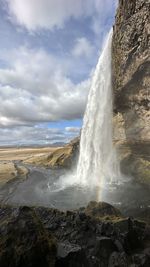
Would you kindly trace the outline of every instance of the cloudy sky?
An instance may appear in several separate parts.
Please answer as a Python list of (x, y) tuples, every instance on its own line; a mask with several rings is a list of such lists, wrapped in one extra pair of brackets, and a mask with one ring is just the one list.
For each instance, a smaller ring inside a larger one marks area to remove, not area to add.
[(31, 144), (45, 144), (57, 142), (66, 142), (78, 135), (82, 124), (82, 119), (86, 104), (92, 74), (96, 64), (106, 35), (113, 24), (117, 4), (117, 0), (0, 0), (0, 108), (0, 145)]

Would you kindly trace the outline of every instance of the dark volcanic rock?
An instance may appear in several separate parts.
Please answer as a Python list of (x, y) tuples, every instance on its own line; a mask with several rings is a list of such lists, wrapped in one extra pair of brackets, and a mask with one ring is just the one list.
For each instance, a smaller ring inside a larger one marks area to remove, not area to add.
[(5, 208), (0, 210), (0, 266), (5, 267), (50, 267), (54, 267), (55, 263), (56, 247), (55, 239), (47, 233), (40, 221), (33, 210), (27, 207), (20, 208)]
[[(5, 207), (1, 207), (0, 212), (0, 262), (0, 266), (5, 267), (48, 267), (64, 267), (103, 267), (112, 266), (116, 267), (135, 266), (146, 266), (150, 259), (149, 232), (149, 228), (142, 222), (135, 220), (122, 218), (124, 227), (121, 222), (116, 223), (118, 217), (113, 217), (113, 221), (104, 220), (104, 217), (96, 217), (92, 215), (92, 207), (89, 203), (91, 215), (87, 215), (84, 211), (85, 209), (73, 211), (63, 212), (53, 209), (39, 207), (33, 208), (23, 207), (17, 208)], [(134, 263), (140, 262), (144, 265), (129, 265)], [(96, 205), (101, 207), (101, 202)], [(110, 206), (106, 202), (105, 206)], [(119, 221), (122, 219), (119, 217)]]
[(86, 214), (92, 216), (96, 218), (101, 217), (101, 218), (106, 216), (110, 217), (108, 216), (114, 217), (112, 216), (118, 217), (122, 216), (121, 215), (120, 211), (116, 208), (109, 204), (104, 202), (99, 202), (99, 203), (95, 201), (91, 201), (86, 208), (85, 211)]
[(117, 251), (117, 248), (111, 238), (105, 237), (101, 237), (97, 239), (96, 242), (94, 249), (94, 254), (97, 259), (102, 263), (102, 267), (104, 266), (104, 267), (108, 265), (108, 260), (111, 254), (115, 251)]
[(59, 243), (58, 246), (57, 259), (55, 267), (78, 267), (82, 266), (85, 267), (89, 265), (86, 256), (84, 249), (77, 245), (73, 245), (69, 243)]
[(149, 267), (150, 265), (150, 258), (145, 254), (136, 254), (132, 257), (134, 264), (135, 262), (135, 266), (144, 267)]
[(118, 252), (113, 252), (110, 257), (109, 260), (108, 267), (127, 267), (129, 266), (127, 257), (125, 253), (125, 252), (120, 253)]

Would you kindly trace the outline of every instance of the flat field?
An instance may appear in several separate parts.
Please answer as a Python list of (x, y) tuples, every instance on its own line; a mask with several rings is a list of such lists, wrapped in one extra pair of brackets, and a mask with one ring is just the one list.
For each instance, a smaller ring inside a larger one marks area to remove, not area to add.
[(59, 147), (37, 147), (31, 148), (33, 147), (23, 148), (25, 147), (21, 147), (17, 148), (0, 148), (0, 161), (9, 161), (20, 160), (24, 160), (29, 157), (34, 156), (41, 156), (47, 153), (50, 153), (56, 150)]
[(46, 154), (50, 154), (51, 153), (57, 149), (56, 147), (26, 147), (28, 148), (21, 147), (17, 148), (17, 147), (9, 148), (0, 148), (0, 187), (6, 183), (18, 177), (25, 178), (28, 173), (28, 169), (20, 164), (19, 161), (22, 161), (34, 156), (34, 157), (38, 157)]

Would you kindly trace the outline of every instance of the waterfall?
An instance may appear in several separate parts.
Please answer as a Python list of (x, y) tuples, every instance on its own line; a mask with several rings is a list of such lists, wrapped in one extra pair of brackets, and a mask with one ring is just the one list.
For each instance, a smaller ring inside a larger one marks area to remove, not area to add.
[[(52, 184), (47, 186), (50, 192), (55, 193), (66, 190), (70, 188), (76, 188), (75, 194), (77, 195), (78, 191), (84, 195), (83, 200), (85, 196), (84, 192), (87, 192), (87, 200), (93, 199), (92, 195), (94, 192), (94, 196), (98, 201), (104, 192), (100, 195), (100, 189), (107, 184), (106, 188), (108, 188), (108, 182), (112, 185), (117, 182), (120, 172), (115, 150), (113, 146), (112, 134), (112, 117), (113, 113), (112, 104), (111, 59), (112, 31), (111, 30), (107, 38), (94, 73), (88, 97), (87, 105), (84, 116), (80, 142), (80, 151), (77, 169), (60, 176), (58, 180)], [(81, 202), (81, 197), (78, 196)]]
[(81, 134), (80, 147), (80, 152), (78, 164), (77, 169), (77, 175), (76, 179), (79, 184), (87, 186), (100, 186), (104, 181), (111, 182), (115, 180), (119, 174), (119, 167), (116, 158), (116, 153), (113, 147), (112, 134), (112, 113), (113, 115), (112, 106), (112, 100), (111, 61), (112, 29), (109, 34), (105, 43), (104, 48), (101, 54), (92, 80), (91, 87), (89, 92), (87, 105), (83, 121), (83, 126)]

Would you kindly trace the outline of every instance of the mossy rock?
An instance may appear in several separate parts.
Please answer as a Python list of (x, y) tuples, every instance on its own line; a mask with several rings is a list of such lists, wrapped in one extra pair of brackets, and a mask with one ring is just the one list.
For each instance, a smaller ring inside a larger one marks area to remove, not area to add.
[(21, 207), (13, 210), (9, 208), (2, 209), (3, 213), (0, 223), (0, 230), (1, 234), (0, 243), (0, 266), (5, 267), (42, 267), (54, 267), (55, 263), (55, 259), (56, 253), (57, 248), (55, 239), (47, 233), (47, 232), (43, 227), (39, 219), (33, 209), (26, 207)]
[(121, 212), (116, 208), (109, 204), (105, 202), (101, 202), (91, 201), (88, 205), (85, 210), (86, 215), (91, 216), (95, 218), (99, 218), (105, 220), (118, 220), (121, 216), (122, 218)]

